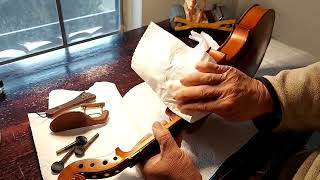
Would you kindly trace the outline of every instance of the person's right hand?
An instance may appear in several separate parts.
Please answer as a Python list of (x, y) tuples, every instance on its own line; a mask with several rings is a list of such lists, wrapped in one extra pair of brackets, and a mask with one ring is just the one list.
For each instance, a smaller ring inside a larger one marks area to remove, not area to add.
[(262, 114), (272, 111), (273, 107), (272, 99), (266, 87), (259, 81), (248, 76), (239, 70), (230, 66), (220, 65), (209, 62), (201, 62), (195, 67), (199, 72), (192, 73), (181, 80), (183, 86), (176, 91), (176, 96), (174, 97), (177, 101), (178, 107), (181, 111), (187, 114), (193, 111), (198, 111), (215, 113), (228, 120), (234, 120), (239, 121), (252, 119)]

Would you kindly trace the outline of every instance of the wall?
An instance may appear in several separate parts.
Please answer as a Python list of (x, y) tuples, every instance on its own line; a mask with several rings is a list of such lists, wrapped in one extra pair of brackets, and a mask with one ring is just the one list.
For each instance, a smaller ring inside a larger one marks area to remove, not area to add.
[(171, 5), (177, 3), (181, 3), (184, 1), (182, 0), (123, 0), (123, 13), (124, 27), (125, 31), (126, 31), (141, 27), (141, 26), (148, 25), (151, 21), (158, 22), (169, 18), (169, 14)]
[(124, 23), (122, 28), (123, 28), (124, 31), (126, 31), (138, 28), (142, 26), (142, 0), (123, 0), (123, 23)]
[(304, 50), (310, 53), (316, 57), (320, 57), (320, 35), (315, 34), (320, 31), (320, 22), (317, 17), (320, 17), (320, 13), (319, 9), (320, 5), (320, 0), (310, 0), (306, 1), (296, 0), (238, 0), (238, 2), (236, 14), (239, 15), (248, 7), (252, 4), (257, 3), (262, 5), (268, 7), (274, 8), (276, 12), (276, 20), (273, 35), (274, 38), (287, 44)]
[[(129, 30), (137, 28), (142, 26), (147, 25), (152, 21), (157, 22), (167, 19), (169, 19), (171, 5), (179, 3), (179, 4), (183, 4), (184, 0), (123, 0), (124, 8), (124, 16), (125, 30)], [(208, 0), (210, 4), (216, 3), (229, 7), (225, 10), (232, 16), (236, 10), (237, 0)]]
[(181, 4), (185, 1), (181, 0), (142, 0), (142, 25), (147, 25), (151, 22), (150, 21), (158, 22), (169, 18), (170, 13), (170, 9), (171, 5), (179, 3)]

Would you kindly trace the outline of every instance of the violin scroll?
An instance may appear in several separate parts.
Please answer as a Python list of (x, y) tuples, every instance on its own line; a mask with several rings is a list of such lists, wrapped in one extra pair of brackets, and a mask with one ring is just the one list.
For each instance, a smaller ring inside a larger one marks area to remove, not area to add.
[[(67, 166), (60, 174), (58, 178), (60, 180), (79, 179), (100, 179), (110, 177), (116, 175), (128, 167), (132, 167), (138, 163), (154, 155), (160, 151), (159, 145), (154, 136), (152, 135), (134, 147), (131, 151), (127, 152), (122, 151), (119, 147), (115, 149), (114, 155), (105, 159), (86, 159), (77, 161)], [(185, 128), (189, 123), (173, 113), (170, 117), (170, 121), (163, 127), (168, 128), (172, 135), (177, 135), (180, 131), (180, 130)]]

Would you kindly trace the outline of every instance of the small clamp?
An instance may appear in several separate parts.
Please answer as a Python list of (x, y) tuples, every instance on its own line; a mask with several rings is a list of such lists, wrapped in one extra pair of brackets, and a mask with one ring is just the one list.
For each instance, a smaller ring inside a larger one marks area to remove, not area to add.
[(81, 108), (83, 109), (84, 113), (86, 113), (87, 108), (101, 108), (101, 112), (102, 112), (105, 105), (105, 103), (103, 102), (99, 102), (101, 103), (85, 103), (81, 104)]

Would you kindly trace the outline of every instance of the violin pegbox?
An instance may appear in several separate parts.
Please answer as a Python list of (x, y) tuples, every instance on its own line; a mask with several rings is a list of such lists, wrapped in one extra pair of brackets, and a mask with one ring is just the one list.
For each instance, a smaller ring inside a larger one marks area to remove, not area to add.
[[(107, 178), (118, 174), (126, 168), (135, 166), (136, 164), (157, 153), (159, 153), (160, 148), (158, 143), (153, 135), (148, 136), (135, 146), (128, 152), (122, 151), (118, 146), (115, 150), (114, 154), (110, 156), (112, 158), (89, 159), (85, 159), (74, 162), (67, 166), (60, 174), (58, 178), (59, 180), (72, 179), (98, 179)], [(172, 134), (176, 134), (182, 129), (189, 124), (188, 122), (179, 117), (180, 116), (175, 115), (170, 118), (171, 119), (168, 123), (163, 126), (168, 129), (169, 129)]]
[[(77, 161), (67, 166), (60, 174), (58, 178), (58, 180), (65, 180), (74, 179), (78, 180), (91, 179), (99, 179), (106, 178), (119, 174), (123, 169), (127, 167), (127, 161), (116, 154), (114, 154), (110, 156), (105, 158), (97, 159), (85, 159)], [(120, 149), (119, 150), (122, 152)]]

